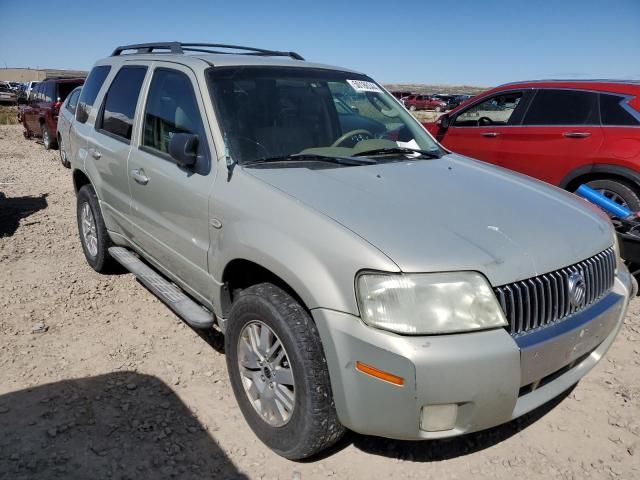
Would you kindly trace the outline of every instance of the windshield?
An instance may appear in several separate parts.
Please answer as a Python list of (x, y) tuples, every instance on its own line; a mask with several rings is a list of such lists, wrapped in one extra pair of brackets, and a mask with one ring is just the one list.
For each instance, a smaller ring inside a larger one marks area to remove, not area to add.
[(209, 87), (215, 103), (228, 155), (241, 164), (258, 160), (302, 154), (349, 157), (362, 152), (400, 147), (440, 152), (440, 148), (409, 113), (397, 104), (396, 100), (368, 77), (357, 74), (332, 70), (290, 67), (263, 67), (242, 66), (238, 67), (217, 67), (209, 71)]

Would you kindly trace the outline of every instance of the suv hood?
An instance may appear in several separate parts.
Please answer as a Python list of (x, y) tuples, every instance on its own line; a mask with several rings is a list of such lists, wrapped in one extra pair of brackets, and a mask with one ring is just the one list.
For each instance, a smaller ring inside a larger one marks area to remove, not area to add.
[(295, 168), (244, 168), (247, 172), (348, 228), (387, 255), (403, 272), (420, 272), (466, 270), (480, 271), (496, 286), (527, 278), (571, 265), (612, 246), (612, 229), (608, 219), (587, 206), (584, 201), (566, 192), (523, 175), (454, 154), (436, 160), (420, 160), (366, 166), (321, 169)]

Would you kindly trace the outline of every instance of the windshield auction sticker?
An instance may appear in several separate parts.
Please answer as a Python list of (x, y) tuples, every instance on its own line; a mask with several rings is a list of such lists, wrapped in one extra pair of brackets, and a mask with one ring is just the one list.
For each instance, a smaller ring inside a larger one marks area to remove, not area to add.
[(346, 79), (347, 83), (349, 83), (354, 90), (360, 92), (381, 92), (381, 90), (375, 83), (367, 81), (357, 80), (350, 80)]

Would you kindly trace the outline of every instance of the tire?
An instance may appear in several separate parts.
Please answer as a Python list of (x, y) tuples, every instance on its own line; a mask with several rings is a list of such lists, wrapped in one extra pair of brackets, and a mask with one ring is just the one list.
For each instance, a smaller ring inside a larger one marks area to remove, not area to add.
[[(292, 460), (307, 458), (331, 446), (343, 436), (345, 429), (339, 421), (335, 408), (326, 361), (318, 331), (309, 314), (292, 296), (273, 284), (261, 283), (250, 287), (241, 292), (232, 307), (225, 334), (225, 350), (229, 375), (236, 399), (246, 421), (260, 440), (279, 455)], [(247, 342), (243, 349), (240, 344), (251, 329), (258, 328), (261, 334), (265, 326), (269, 328), (271, 342), (279, 341), (283, 348), (277, 347), (268, 358), (279, 357), (284, 352), (281, 363), (269, 362), (258, 365), (258, 358)], [(268, 394), (276, 398), (279, 389), (285, 388), (289, 393), (288, 399), (294, 407), (288, 412), (288, 419), (281, 413), (270, 418), (268, 411), (260, 413), (260, 407), (253, 404), (248, 392), (252, 388), (245, 382), (251, 382), (256, 393), (262, 384), (260, 404), (267, 404)], [(287, 370), (292, 378), (291, 389), (278, 383), (278, 371)], [(273, 379), (276, 386), (269, 393), (268, 379)], [(249, 368), (240, 365), (241, 358)], [(247, 373), (254, 375), (250, 381)]]
[(632, 183), (622, 180), (615, 180), (604, 179), (587, 182), (587, 186), (598, 191), (616, 202), (625, 206), (634, 212), (640, 211), (640, 195), (638, 189)]
[(67, 156), (64, 143), (61, 136), (58, 136), (58, 142), (60, 159), (62, 164), (65, 168), (70, 168), (70, 163), (67, 157)]
[(44, 122), (42, 125), (41, 123), (41, 133), (43, 144), (45, 150), (49, 150), (53, 148), (55, 148), (55, 142), (56, 141), (52, 140), (51, 135), (48, 128)]
[[(79, 234), (84, 254), (88, 264), (96, 271), (101, 273), (113, 270), (115, 266), (115, 260), (108, 254), (108, 248), (113, 245), (106, 228), (101, 212), (98, 199), (92, 185), (85, 185), (79, 191), (77, 197), (77, 218)], [(91, 214), (91, 218), (87, 218), (87, 208)], [(93, 229), (89, 224), (93, 218)], [(90, 231), (89, 235), (86, 234)]]

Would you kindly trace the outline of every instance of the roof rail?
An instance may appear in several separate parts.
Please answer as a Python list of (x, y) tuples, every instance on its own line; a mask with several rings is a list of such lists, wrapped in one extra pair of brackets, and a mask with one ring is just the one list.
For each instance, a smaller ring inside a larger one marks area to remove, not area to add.
[(43, 79), (37, 82), (41, 82), (49, 80), (73, 80), (86, 79), (87, 75), (61, 75), (57, 76), (48, 76)]
[[(280, 51), (241, 46), (224, 44), (196, 43), (166, 42), (155, 42), (153, 43), (133, 44), (129, 45), (119, 46), (112, 52), (111, 56), (118, 56), (129, 50), (135, 50), (135, 54), (154, 53), (162, 53), (183, 54), (186, 52), (195, 52), (221, 54), (238, 54), (262, 56), (286, 56), (298, 60), (305, 60), (302, 56), (295, 52), (291, 51)], [(218, 49), (227, 50), (232, 51), (221, 51)]]

